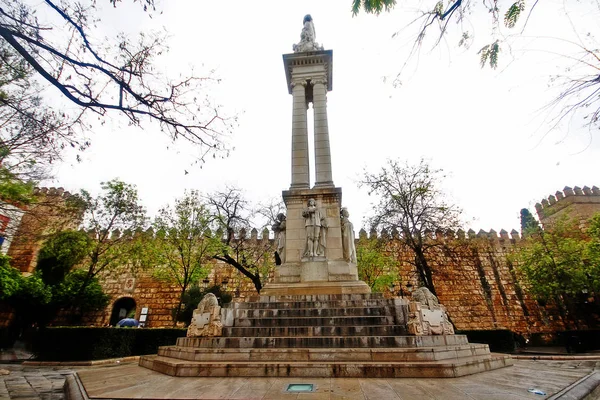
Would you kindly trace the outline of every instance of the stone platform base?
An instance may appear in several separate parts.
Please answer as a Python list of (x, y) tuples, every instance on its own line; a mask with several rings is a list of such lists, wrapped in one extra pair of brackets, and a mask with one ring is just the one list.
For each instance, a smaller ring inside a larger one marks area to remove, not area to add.
[[(357, 377), (372, 378), (429, 377), (457, 377), (491, 370), (512, 365), (512, 359), (508, 356), (491, 354), (487, 345), (470, 344), (464, 335), (408, 335), (409, 302), (403, 299), (386, 299), (379, 293), (347, 293), (331, 294), (332, 284), (340, 290), (360, 290), (359, 281), (349, 282), (323, 282), (318, 286), (311, 282), (310, 287), (300, 284), (280, 286), (276, 283), (271, 293), (281, 290), (285, 295), (274, 294), (231, 304), (222, 311), (223, 337), (192, 337), (178, 338), (176, 346), (161, 346), (156, 356), (141, 356), (139, 365), (171, 376), (224, 377)], [(310, 294), (289, 294), (294, 289), (310, 291)], [(329, 294), (318, 294), (321, 289)]]
[(370, 288), (364, 281), (344, 281), (330, 282), (326, 281), (320, 282), (277, 283), (269, 283), (265, 285), (261, 291), (261, 296), (274, 296), (315, 295), (332, 294), (330, 295), (343, 294), (366, 294), (371, 292)]
[[(196, 361), (181, 360), (159, 356), (142, 356), (139, 365), (171, 376), (188, 377), (319, 377), (342, 378), (453, 378), (478, 373), (512, 365), (512, 359), (505, 355), (499, 355), (491, 356), (486, 357), (476, 356), (439, 361), (408, 362), (404, 361), (371, 362), (359, 361), (317, 361), (313, 362), (301, 361), (292, 362), (288, 361), (238, 361), (234, 362)], [(353, 348), (344, 350), (352, 352)]]

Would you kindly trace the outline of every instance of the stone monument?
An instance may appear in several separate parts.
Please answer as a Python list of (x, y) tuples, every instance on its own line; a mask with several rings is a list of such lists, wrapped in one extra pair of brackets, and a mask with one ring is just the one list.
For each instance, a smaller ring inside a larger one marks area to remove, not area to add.
[[(274, 282), (265, 285), (261, 294), (270, 295), (369, 293), (370, 289), (366, 283), (359, 281), (355, 253), (353, 249), (353, 229), (348, 217), (341, 215), (342, 189), (334, 186), (332, 175), (331, 152), (327, 114), (327, 91), (332, 90), (332, 51), (323, 49), (316, 41), (314, 24), (311, 15), (305, 15), (300, 42), (293, 46), (294, 53), (283, 55), (288, 91), (292, 96), (291, 181), (289, 190), (283, 191), (283, 198), (287, 211), (282, 244), (279, 225), (276, 221), (278, 248), (277, 252), (281, 263), (276, 269)], [(310, 102), (313, 106), (314, 116), (314, 186), (310, 185), (310, 166), (308, 141), (307, 112)], [(342, 224), (346, 224), (345, 232)]]
[[(444, 309), (433, 294), (424, 288), (417, 289), (411, 301), (403, 298), (385, 298), (382, 293), (370, 293), (370, 287), (358, 280), (354, 242), (354, 230), (347, 210), (341, 207), (342, 191), (333, 184), (326, 110), (326, 92), (331, 89), (332, 52), (323, 50), (315, 43), (313, 19), (306, 15), (300, 43), (294, 46), (295, 53), (283, 55), (288, 85), (293, 96), (292, 157), (292, 181), (289, 190), (282, 192), (288, 213), (278, 215), (273, 226), (276, 236), (278, 264), (274, 282), (265, 285), (259, 296), (240, 299), (223, 307), (218, 318), (216, 298), (199, 305), (187, 337), (178, 338), (175, 346), (161, 346), (157, 354), (140, 357), (140, 366), (174, 376), (219, 377), (333, 377), (348, 378), (457, 377), (512, 365), (509, 355), (491, 355), (487, 345), (469, 343), (465, 335), (454, 335)], [(310, 187), (306, 109), (311, 101), (315, 109), (315, 185)]]
[(206, 337), (221, 336), (222, 334), (223, 325), (221, 322), (221, 308), (218, 303), (217, 297), (213, 293), (208, 293), (202, 298), (197, 307), (193, 312), (192, 320), (187, 331), (187, 337)]

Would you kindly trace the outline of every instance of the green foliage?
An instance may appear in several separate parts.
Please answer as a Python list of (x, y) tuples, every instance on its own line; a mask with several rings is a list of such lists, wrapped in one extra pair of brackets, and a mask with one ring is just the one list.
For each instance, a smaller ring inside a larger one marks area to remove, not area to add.
[(53, 285), (64, 280), (66, 275), (76, 266), (81, 264), (89, 254), (92, 244), (92, 240), (89, 235), (84, 232), (68, 230), (59, 232), (50, 237), (43, 245), (39, 253), (37, 263), (36, 270), (40, 272), (45, 283)]
[(596, 215), (590, 220), (588, 229), (582, 230), (577, 220), (565, 216), (554, 221), (553, 225), (543, 230), (538, 230), (525, 237), (524, 243), (514, 256), (518, 264), (518, 271), (528, 284), (528, 290), (539, 299), (559, 302), (575, 300), (583, 293), (598, 293), (600, 289), (600, 224), (600, 216)]
[(157, 233), (155, 241), (149, 242), (148, 251), (154, 255), (155, 261), (153, 272), (154, 277), (177, 284), (181, 290), (180, 299), (174, 315), (178, 315), (180, 312), (184, 294), (193, 282), (197, 282), (208, 275), (207, 264), (220, 246), (220, 240), (213, 235), (210, 230), (212, 218), (208, 210), (202, 202), (197, 191), (187, 192), (181, 199), (176, 199), (174, 207), (167, 206), (159, 211), (159, 216), (155, 219), (153, 226)]
[[(441, 38), (447, 34), (448, 21), (453, 18), (460, 27), (470, 25), (463, 24), (465, 15), (472, 13), (474, 8), (473, 3), (467, 0), (451, 0), (446, 3), (442, 1), (438, 1), (419, 11), (419, 16), (411, 24), (420, 26), (420, 30), (416, 36), (415, 45), (420, 46), (427, 30), (434, 26), (438, 26), (440, 30), (438, 39), (435, 43), (434, 47), (442, 43)], [(396, 5), (396, 1), (378, 0), (369, 1), (353, 0), (352, 7), (353, 16), (357, 14), (362, 10), (367, 13), (379, 15), (383, 10), (389, 11)], [(481, 68), (488, 65), (493, 69), (497, 69), (501, 44), (501, 40), (497, 39), (479, 50)], [(526, 7), (526, 0), (518, 0), (510, 5), (504, 14), (504, 26), (510, 29), (515, 27)], [(493, 31), (497, 30), (496, 26), (500, 18), (500, 11), (497, 1), (482, 4), (485, 10), (492, 15)], [(466, 45), (471, 38), (467, 31), (462, 30), (459, 46)], [(497, 34), (491, 37), (496, 38)], [(440, 23), (434, 25), (436, 21)]]
[(17, 269), (10, 266), (10, 258), (0, 253), (0, 300), (7, 300), (20, 291), (23, 284), (23, 278), (21, 274)]
[(519, 0), (512, 4), (506, 12), (504, 16), (504, 23), (506, 27), (510, 28), (514, 28), (520, 16), (522, 11), (524, 11), (525, 7), (525, 0)]
[(66, 308), (76, 301), (77, 307), (81, 312), (107, 307), (110, 297), (104, 293), (102, 287), (96, 278), (90, 279), (84, 287), (87, 272), (83, 270), (76, 270), (66, 275), (63, 281), (52, 287), (53, 298), (53, 302), (57, 307)]
[[(89, 251), (82, 263), (82, 268), (87, 271), (87, 278), (82, 283), (82, 292), (91, 279), (101, 273), (105, 273), (116, 268), (133, 267), (138, 265), (132, 261), (138, 253), (138, 249), (132, 250), (130, 233), (143, 228), (146, 221), (145, 210), (141, 204), (135, 186), (116, 179), (102, 183), (103, 193), (96, 197), (92, 197), (88, 192), (82, 191), (80, 195), (85, 212), (83, 227), (91, 239)], [(119, 236), (112, 236), (114, 231), (124, 233)], [(85, 246), (82, 238), (81, 244)]]
[(41, 328), (33, 338), (32, 348), (38, 359), (45, 361), (82, 361), (150, 354), (156, 354), (159, 346), (173, 345), (178, 337), (183, 337), (187, 334), (185, 329), (129, 329), (82, 327)]
[(362, 8), (365, 12), (378, 15), (383, 11), (389, 11), (396, 5), (396, 0), (353, 0), (352, 5), (352, 11), (353, 15), (357, 15)]
[(28, 302), (33, 305), (47, 305), (52, 299), (52, 292), (50, 288), (46, 286), (41, 278), (38, 274), (34, 274), (24, 278), (20, 289), (16, 296), (19, 298), (18, 302)]
[(19, 179), (15, 174), (5, 167), (3, 165), (0, 169), (0, 198), (8, 202), (19, 204), (29, 204), (34, 200), (33, 191), (36, 183), (32, 181), (25, 182)]
[(534, 217), (528, 209), (524, 208), (520, 210), (521, 231), (522, 235), (526, 235), (538, 232), (540, 228), (538, 221)]
[(499, 41), (497, 40), (490, 44), (484, 46), (478, 53), (480, 56), (480, 63), (482, 68), (487, 64), (489, 59), (489, 65), (492, 69), (496, 69), (498, 65), (498, 57), (500, 50)]
[(368, 284), (374, 292), (382, 292), (386, 290), (395, 282), (399, 280), (397, 272), (398, 263), (394, 256), (386, 250), (384, 240), (361, 238), (358, 242), (356, 247), (359, 278)]

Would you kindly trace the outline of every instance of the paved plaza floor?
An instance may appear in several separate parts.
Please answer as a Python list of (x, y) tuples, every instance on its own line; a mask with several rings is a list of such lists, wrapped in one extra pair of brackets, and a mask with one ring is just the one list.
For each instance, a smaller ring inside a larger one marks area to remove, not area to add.
[[(600, 399), (600, 393), (590, 393), (600, 382), (600, 360), (528, 360), (518, 359), (514, 366), (493, 371), (459, 378), (437, 379), (278, 378), (177, 378), (164, 375), (138, 366), (135, 362), (107, 364), (87, 367), (46, 366), (35, 367), (12, 364), (0, 365), (0, 369), (9, 370), (10, 374), (0, 376), (0, 398), (18, 400), (43, 399), (56, 400), (65, 398), (61, 388), (68, 376), (76, 372), (85, 390), (83, 399), (129, 399), (137, 398), (154, 399), (345, 399), (374, 399), (378, 400), (397, 399), (499, 399), (503, 400), (522, 399)], [(293, 383), (311, 383), (315, 391), (307, 393), (287, 393), (286, 388)], [(531, 393), (528, 389), (536, 389), (546, 395)]]

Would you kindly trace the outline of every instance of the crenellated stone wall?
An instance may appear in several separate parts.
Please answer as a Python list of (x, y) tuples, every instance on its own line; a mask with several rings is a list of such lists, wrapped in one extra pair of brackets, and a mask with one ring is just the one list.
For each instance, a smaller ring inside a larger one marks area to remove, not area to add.
[(47, 235), (64, 229), (77, 229), (82, 219), (81, 209), (77, 207), (77, 196), (73, 195), (61, 188), (36, 188), (34, 192), (37, 200), (34, 204), (22, 207), (24, 213), (20, 219), (20, 223), (15, 229), (14, 236), (7, 253), (12, 258), (11, 265), (24, 273), (30, 273), (34, 270), (37, 260), (37, 255)]
[(571, 218), (576, 217), (583, 223), (595, 214), (600, 211), (600, 188), (593, 186), (590, 189), (587, 185), (582, 188), (576, 186), (572, 188), (565, 185), (563, 191), (559, 191), (538, 203), (535, 206), (539, 219), (543, 226), (551, 225), (557, 218), (567, 215)]
[[(564, 325), (557, 312), (551, 307), (541, 307), (527, 292), (518, 278), (516, 270), (508, 256), (519, 246), (521, 239), (518, 232), (501, 230), (500, 235), (495, 231), (465, 232), (460, 230), (456, 232), (442, 232), (430, 233), (429, 239), (432, 245), (426, 255), (433, 273), (433, 280), (440, 302), (445, 305), (452, 320), (459, 330), (495, 329), (509, 329), (520, 334), (543, 333), (564, 329)], [(382, 239), (387, 241), (386, 249), (399, 260), (399, 279), (390, 290), (389, 295), (410, 295), (410, 291), (418, 286), (418, 276), (413, 265), (414, 256), (411, 250), (405, 247), (393, 231), (392, 234), (372, 232), (369, 235), (362, 229), (358, 235), (363, 239)]]
[[(521, 237), (515, 229), (509, 232), (505, 230), (487, 232), (483, 231), (429, 232), (429, 239), (437, 244), (427, 254), (430, 261), (437, 294), (458, 329), (464, 330), (481, 329), (508, 329), (526, 335), (533, 333), (545, 333), (576, 327), (572, 324), (565, 326), (557, 311), (550, 306), (540, 306), (529, 294), (519, 281), (516, 271), (508, 256), (520, 245)], [(140, 316), (142, 308), (148, 308), (146, 327), (166, 327), (174, 325), (171, 318), (172, 309), (177, 305), (180, 292), (177, 286), (154, 279), (149, 272), (133, 275), (124, 272), (110, 274), (100, 277), (103, 288), (112, 299), (105, 310), (85, 316), (85, 323), (101, 326), (109, 323), (115, 302), (127, 297), (135, 301), (136, 318)], [(412, 263), (413, 253), (402, 245), (397, 232), (367, 232), (363, 229), (358, 233), (361, 239), (385, 239), (387, 251), (392, 252), (399, 261), (399, 280), (385, 292), (385, 296), (410, 296), (410, 289), (418, 287), (418, 279)], [(549, 200), (541, 205), (544, 218), (554, 217), (564, 210), (575, 212), (581, 207), (577, 216), (588, 217), (600, 210), (600, 193), (597, 187), (580, 189), (574, 188), (571, 192), (565, 188), (563, 198), (556, 197), (556, 203)], [(51, 230), (41, 219), (30, 220), (23, 216), (22, 232), (33, 231), (33, 235), (17, 235), (9, 251), (14, 258), (13, 263), (24, 272), (30, 272), (33, 268), (43, 233)], [(221, 263), (215, 262), (206, 281), (207, 285), (219, 284), (236, 297), (242, 298), (256, 295), (253, 283), (233, 268)], [(49, 201), (39, 206), (41, 210), (52, 209), (52, 200), (59, 211), (49, 212), (47, 221), (75, 228), (74, 220), (61, 219), (61, 207), (67, 194), (59, 189), (40, 191)], [(273, 240), (269, 231), (259, 232), (254, 228), (249, 234), (249, 239), (258, 241)], [(587, 321), (577, 320), (580, 329), (588, 326)], [(273, 270), (266, 281), (273, 281)], [(125, 234), (116, 231), (113, 236)]]

